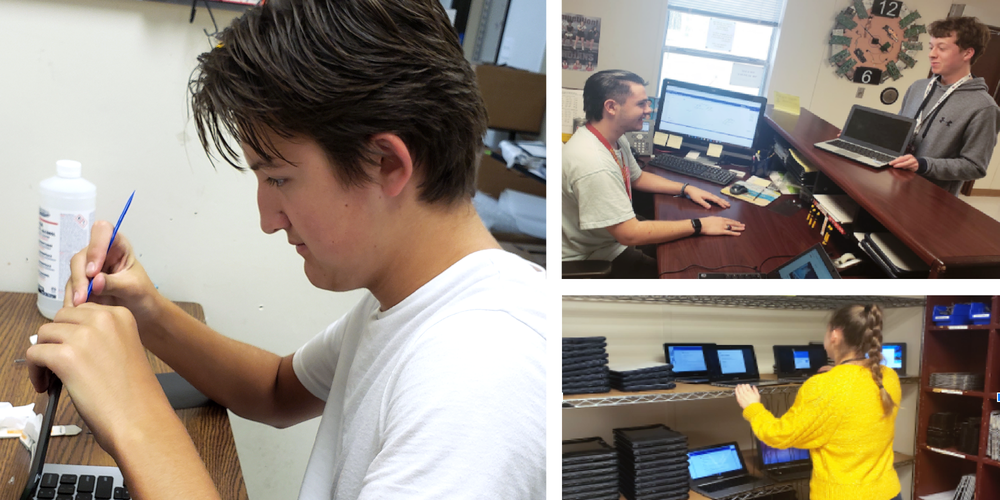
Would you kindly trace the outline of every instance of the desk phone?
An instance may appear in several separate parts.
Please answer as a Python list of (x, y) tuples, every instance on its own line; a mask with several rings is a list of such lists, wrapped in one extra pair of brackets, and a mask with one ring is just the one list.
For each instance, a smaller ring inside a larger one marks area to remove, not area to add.
[(643, 120), (642, 130), (635, 132), (627, 132), (625, 136), (636, 156), (650, 156), (653, 152), (653, 119)]

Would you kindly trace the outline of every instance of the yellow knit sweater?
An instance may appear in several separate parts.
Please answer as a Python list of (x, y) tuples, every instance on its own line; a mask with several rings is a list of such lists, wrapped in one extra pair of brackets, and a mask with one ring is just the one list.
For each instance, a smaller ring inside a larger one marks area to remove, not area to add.
[(846, 364), (809, 378), (799, 390), (793, 406), (778, 420), (759, 402), (744, 408), (743, 416), (749, 422), (756, 436), (770, 446), (782, 449), (792, 447), (808, 449), (813, 463), (813, 470), (810, 485), (810, 499), (815, 500), (890, 500), (902, 490), (893, 465), (893, 443), (895, 420), (901, 395), (899, 378), (892, 369), (882, 367), (884, 386), (897, 405), (888, 417), (884, 417), (878, 390), (869, 370), (858, 365)]

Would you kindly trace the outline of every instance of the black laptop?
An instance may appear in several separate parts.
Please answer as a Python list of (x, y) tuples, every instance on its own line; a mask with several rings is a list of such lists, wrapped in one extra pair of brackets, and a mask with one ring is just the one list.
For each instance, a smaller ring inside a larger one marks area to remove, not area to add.
[(711, 385), (723, 387), (735, 387), (742, 384), (760, 386), (779, 385), (787, 382), (775, 380), (760, 380), (753, 345), (719, 345), (715, 348), (717, 363), (713, 363), (714, 369), (710, 376)]
[(852, 108), (843, 128), (840, 137), (814, 144), (816, 147), (858, 162), (874, 168), (886, 168), (890, 161), (905, 154), (915, 127), (915, 119), (855, 104)]
[(28, 479), (20, 500), (49, 499), (96, 499), (129, 498), (122, 474), (117, 467), (82, 465), (48, 464), (44, 463), (48, 444), (52, 430), (54, 414), (57, 406), (61, 387), (60, 383), (49, 390), (49, 398), (42, 422), (37, 443), (33, 452)]
[(702, 384), (710, 382), (710, 377), (713, 367), (715, 344), (711, 343), (664, 343), (665, 360), (672, 365), (672, 370), (675, 376), (674, 381), (691, 384)]
[(705, 496), (714, 499), (718, 499), (735, 495), (774, 484), (772, 480), (751, 475), (747, 469), (736, 442), (730, 442), (689, 450), (687, 454), (689, 463), (688, 468), (691, 488)]
[(759, 470), (766, 476), (777, 482), (792, 481), (811, 478), (812, 464), (808, 450), (793, 448), (782, 449), (770, 447), (755, 437), (758, 448), (757, 460)]
[(805, 251), (794, 257), (774, 270), (768, 273), (699, 273), (699, 279), (840, 279), (841, 277), (835, 266), (821, 243), (817, 243)]
[(827, 354), (823, 345), (774, 345), (773, 349), (775, 364), (775, 372), (779, 379), (790, 382), (803, 382), (809, 377), (816, 374), (821, 367), (827, 364)]

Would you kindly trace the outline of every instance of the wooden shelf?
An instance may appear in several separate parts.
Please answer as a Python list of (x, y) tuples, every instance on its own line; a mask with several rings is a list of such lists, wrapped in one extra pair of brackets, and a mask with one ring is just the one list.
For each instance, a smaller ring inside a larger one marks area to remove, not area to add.
[(986, 331), (996, 329), (1000, 329), (1000, 325), (992, 324), (988, 325), (964, 325), (942, 326), (934, 326), (926, 329), (931, 332), (948, 332), (971, 331)]
[(977, 398), (981, 398), (985, 397), (987, 393), (983, 391), (964, 391), (956, 389), (948, 389), (932, 387), (924, 387), (923, 390), (927, 393), (944, 394), (951, 395), (968, 396)]
[(977, 462), (981, 461), (980, 457), (974, 455), (970, 455), (957, 450), (955, 447), (943, 448), (932, 447), (925, 444), (921, 447), (931, 452), (932, 452), (947, 456), (951, 456), (957, 458)]

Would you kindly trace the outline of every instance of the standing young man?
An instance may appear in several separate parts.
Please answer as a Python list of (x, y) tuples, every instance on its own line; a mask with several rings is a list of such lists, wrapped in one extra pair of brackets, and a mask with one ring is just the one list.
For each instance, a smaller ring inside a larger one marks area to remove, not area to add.
[[(193, 109), (202, 143), (239, 168), (236, 140), (259, 183), (257, 198), (263, 232), (283, 232), (304, 260), (304, 272), (314, 286), (331, 291), (368, 290), (356, 307), (294, 353), (283, 358), (223, 336), (190, 317), (156, 291), (126, 239), (120, 233), (109, 252), (111, 225), (95, 223), (90, 246), (73, 259), (66, 307), (39, 332), (39, 344), (28, 350), (32, 382), (40, 392), (48, 386), (47, 368), (62, 380), (99, 444), (116, 459), (135, 498), (218, 498), (211, 480), (145, 360), (144, 346), (156, 354), (206, 395), (241, 416), (282, 428), (323, 415), (299, 495), (299, 499), (468, 498), (534, 499), (545, 496), (545, 329), (544, 270), (501, 250), (476, 215), (471, 200), (487, 122), (472, 68), (464, 59), (456, 35), (438, 0), (291, 0), (251, 8), (222, 34), (220, 46), (201, 56), (197, 77), (191, 82)], [(93, 303), (86, 303), (88, 280), (93, 281)]]
[(930, 24), (930, 59), (933, 78), (920, 80), (911, 85), (904, 96), (900, 114), (918, 120), (911, 145), (911, 153), (889, 162), (892, 167), (914, 171), (954, 194), (958, 194), (964, 182), (985, 177), (1000, 130), (1000, 109), (987, 91), (987, 86), (983, 78), (976, 78), (971, 73), (971, 67), (982, 54), (990, 38), (989, 28), (974, 17), (956, 17), (936, 21)]
[(672, 181), (640, 169), (624, 136), (626, 132), (641, 130), (643, 121), (651, 114), (650, 101), (645, 92), (645, 81), (636, 74), (621, 70), (606, 70), (593, 74), (585, 83), (583, 99), (587, 125), (577, 130), (563, 148), (562, 199), (562, 259), (566, 261), (591, 259), (612, 261), (612, 277), (627, 278), (657, 278), (656, 260), (634, 247), (638, 245), (659, 244), (692, 235), (738, 235), (746, 228), (742, 223), (728, 218), (714, 217), (677, 221), (638, 221), (632, 206), (632, 188), (648, 192), (685, 196), (708, 210), (710, 202), (727, 209), (731, 204), (717, 196), (690, 185)]

